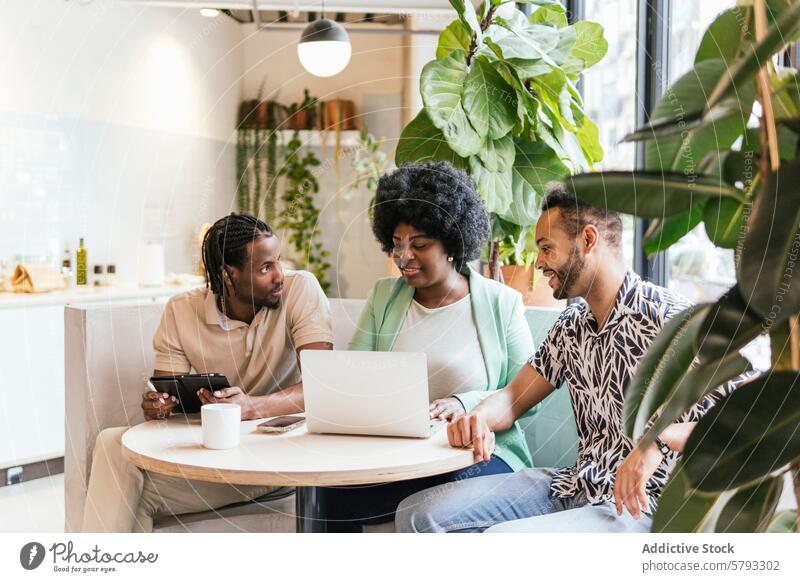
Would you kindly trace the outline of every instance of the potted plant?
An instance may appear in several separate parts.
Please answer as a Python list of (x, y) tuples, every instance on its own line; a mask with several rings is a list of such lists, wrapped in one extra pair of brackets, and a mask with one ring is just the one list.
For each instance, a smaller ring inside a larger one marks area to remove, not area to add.
[(320, 240), (319, 223), (320, 213), (314, 202), (314, 194), (319, 193), (319, 184), (312, 169), (320, 165), (319, 160), (312, 151), (300, 152), (303, 145), (296, 131), (285, 148), (285, 157), (278, 175), (285, 178), (285, 186), (282, 196), (282, 209), (279, 214), (277, 223), (278, 227), (286, 232), (284, 237), (299, 258), (302, 268), (311, 272), (316, 276), (324, 292), (328, 292), (330, 285), (327, 279), (327, 272), (331, 266), (327, 259), (329, 252), (324, 249)]
[(445, 28), (440, 36), (435, 60), (424, 66), (419, 84), (424, 108), (403, 130), (394, 156), (398, 165), (443, 159), (470, 174), (492, 217), (492, 233), (486, 254), (491, 278), (500, 279), (501, 250), (511, 245), (526, 257), (523, 262), (532, 263), (525, 249), (525, 236), (534, 227), (545, 185), (576, 171), (586, 171), (603, 158), (596, 127), (585, 113), (576, 83), (581, 73), (604, 57), (607, 47), (600, 24), (582, 21), (569, 26), (564, 7), (556, 1), (526, 0), (535, 7), (528, 18), (509, 0), (487, 0), (476, 10), (469, 1), (450, 0), (459, 17)]
[[(770, 2), (768, 17), (765, 0), (756, 0), (750, 5), (739, 5), (720, 14), (705, 33), (691, 70), (670, 87), (654, 110), (649, 124), (626, 138), (645, 142), (645, 167), (642, 171), (583, 173), (569, 181), (577, 196), (591, 203), (652, 220), (646, 241), (651, 252), (666, 249), (701, 222), (715, 245), (735, 250), (736, 282), (718, 301), (694, 306), (670, 320), (648, 350), (625, 393), (624, 428), (640, 449), (649, 446), (660, 432), (709, 391), (750, 368), (740, 349), (763, 333), (768, 335), (772, 350), (771, 367), (718, 403), (697, 425), (662, 496), (653, 523), (653, 531), (709, 531), (748, 532), (797, 528), (797, 511), (774, 516), (786, 473), (793, 477), (795, 498), (800, 502), (800, 346), (800, 270), (796, 263), (800, 250), (800, 139), (800, 77), (797, 70), (776, 66), (771, 58), (800, 35), (800, 3)], [(758, 126), (747, 127), (754, 118)]]
[(304, 89), (304, 97), (301, 103), (294, 103), (289, 106), (288, 111), (288, 118), (286, 124), (286, 128), (292, 130), (299, 130), (314, 129), (316, 122), (316, 110), (318, 98), (310, 96), (308, 89)]

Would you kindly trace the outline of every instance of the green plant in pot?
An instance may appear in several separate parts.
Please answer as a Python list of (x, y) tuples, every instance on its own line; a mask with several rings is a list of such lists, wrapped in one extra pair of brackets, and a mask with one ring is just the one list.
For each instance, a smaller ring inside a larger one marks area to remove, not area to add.
[(645, 247), (651, 252), (664, 250), (701, 223), (716, 246), (735, 250), (736, 283), (717, 301), (693, 306), (669, 322), (644, 357), (625, 395), (624, 425), (627, 435), (643, 448), (707, 392), (750, 368), (740, 349), (762, 334), (768, 335), (772, 354), (771, 367), (721, 401), (698, 423), (661, 498), (653, 524), (654, 532), (705, 531), (749, 532), (798, 527), (796, 510), (774, 516), (787, 472), (793, 476), (795, 498), (800, 502), (800, 270), (797, 260), (800, 255), (800, 77), (797, 70), (774, 66), (771, 58), (800, 37), (800, 3), (757, 1), (722, 12), (704, 34), (692, 70), (673, 83), (653, 112), (649, 124), (625, 138), (645, 143), (645, 168), (636, 171), (583, 173), (568, 181), (578, 197), (593, 204), (651, 220)]
[(449, 0), (459, 16), (440, 34), (436, 58), (422, 69), (420, 87), (424, 108), (403, 130), (394, 156), (398, 165), (444, 159), (470, 174), (492, 217), (492, 236), (486, 253), (491, 277), (499, 279), (501, 251), (512, 246), (525, 255), (524, 238), (536, 222), (541, 197), (548, 182), (561, 179), (574, 171), (587, 171), (603, 158), (596, 127), (584, 111), (577, 83), (580, 74), (603, 58), (607, 48), (601, 25), (587, 21), (568, 25), (564, 7), (555, 0), (527, 0), (534, 10), (528, 18), (507, 0), (487, 0), (477, 10), (466, 0)]
[(320, 238), (319, 223), (320, 213), (314, 202), (314, 194), (319, 193), (319, 184), (312, 170), (320, 165), (320, 161), (312, 151), (301, 152), (303, 145), (296, 131), (285, 148), (285, 159), (277, 175), (285, 178), (284, 191), (281, 198), (282, 209), (278, 217), (278, 228), (285, 231), (284, 240), (288, 241), (302, 268), (311, 272), (316, 276), (324, 292), (328, 292), (330, 285), (327, 279), (327, 273), (331, 266), (327, 259), (329, 252), (324, 249)]

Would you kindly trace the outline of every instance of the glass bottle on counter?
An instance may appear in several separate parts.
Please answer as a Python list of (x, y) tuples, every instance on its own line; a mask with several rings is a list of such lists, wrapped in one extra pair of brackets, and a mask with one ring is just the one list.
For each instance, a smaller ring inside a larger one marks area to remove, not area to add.
[(71, 252), (69, 248), (65, 248), (62, 258), (61, 269), (61, 274), (67, 288), (71, 288), (74, 282), (73, 278), (72, 259)]
[(98, 264), (93, 266), (93, 287), (100, 287), (106, 285), (105, 276), (105, 270), (103, 265)]
[(84, 239), (80, 237), (80, 242), (79, 247), (76, 253), (76, 284), (79, 286), (84, 286), (88, 285), (88, 274), (87, 251), (84, 245)]
[(108, 264), (106, 267), (106, 284), (109, 286), (114, 286), (116, 281), (116, 268), (115, 264)]

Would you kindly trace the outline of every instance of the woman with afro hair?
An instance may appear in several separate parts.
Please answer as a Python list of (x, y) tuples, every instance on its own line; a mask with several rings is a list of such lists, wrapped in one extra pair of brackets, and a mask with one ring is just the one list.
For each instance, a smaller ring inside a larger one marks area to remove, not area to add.
[[(383, 251), (392, 257), (402, 276), (378, 280), (372, 289), (348, 349), (366, 351), (423, 352), (427, 353), (431, 418), (452, 421), (465, 414), (487, 396), (508, 383), (535, 350), (519, 293), (474, 271), (468, 264), (478, 258), (489, 233), (489, 216), (469, 176), (446, 162), (404, 166), (380, 178), (373, 208), (372, 230)], [(516, 423), (512, 429), (496, 435), (496, 448), (492, 458), (462, 470), (433, 477), (384, 484), (324, 489), (328, 531), (348, 532), (359, 531), (362, 525), (392, 521), (398, 503), (413, 493), (438, 484), (476, 476), (510, 472), (533, 465), (521, 428)]]

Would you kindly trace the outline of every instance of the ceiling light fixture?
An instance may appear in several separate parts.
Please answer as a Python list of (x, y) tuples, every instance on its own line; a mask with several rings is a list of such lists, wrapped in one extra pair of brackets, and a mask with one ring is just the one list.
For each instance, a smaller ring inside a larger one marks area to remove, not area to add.
[(299, 59), (304, 68), (311, 74), (321, 77), (328, 77), (338, 74), (346, 67), (350, 59), (352, 51), (348, 35), (343, 26), (332, 20), (325, 18), (325, 4), (323, 0), (322, 5), (322, 18), (311, 23), (303, 30), (297, 49)]
[(200, 9), (200, 14), (205, 17), (212, 18), (213, 18), (219, 15), (219, 11), (218, 9), (210, 8), (204, 8)]

